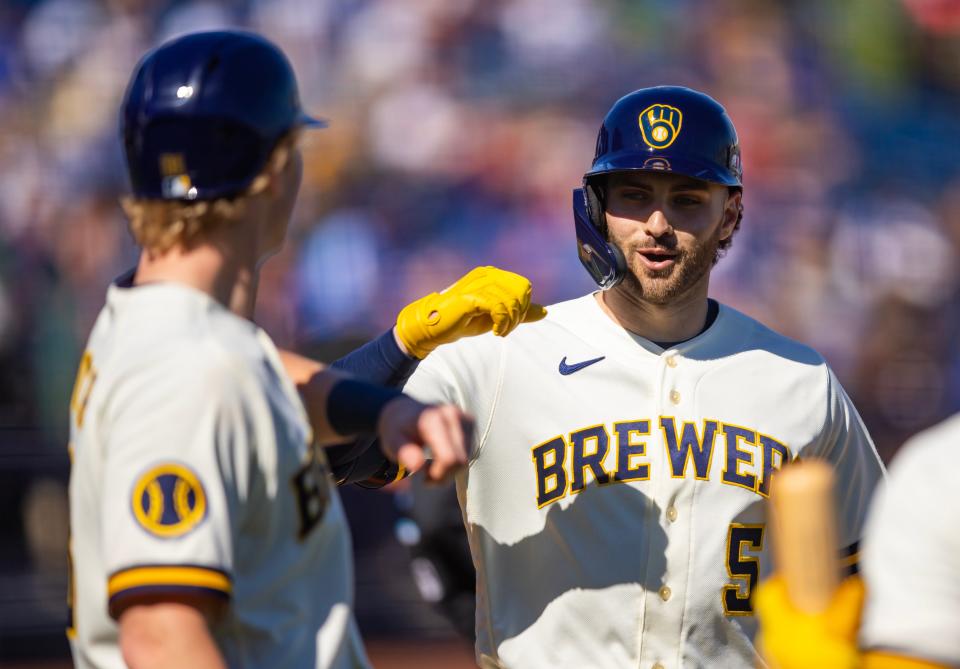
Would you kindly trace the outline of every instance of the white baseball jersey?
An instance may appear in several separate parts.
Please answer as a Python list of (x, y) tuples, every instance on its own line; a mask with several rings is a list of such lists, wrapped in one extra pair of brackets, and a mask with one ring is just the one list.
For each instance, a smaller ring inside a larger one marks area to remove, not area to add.
[(822, 358), (812, 350), (775, 333), (737, 311), (721, 306), (713, 324), (697, 337), (666, 350), (621, 328), (603, 312), (593, 295), (551, 306), (546, 320), (521, 326), (506, 339), (483, 335), (440, 348), (422, 362), (405, 389), (420, 400), (455, 402), (477, 418), (476, 452), (468, 469), (458, 480), (458, 491), (477, 574), (477, 656), (481, 666), (532, 669), (564, 667), (671, 669), (679, 667), (754, 667), (759, 659), (752, 644), (756, 628), (750, 599), (754, 586), (770, 569), (764, 507), (773, 472), (794, 457), (823, 456), (835, 464), (842, 482), (840, 523), (843, 547), (857, 542), (871, 492), (882, 475), (882, 465), (857, 413)]
[(111, 287), (84, 354), (71, 405), (72, 468), (70, 486), (72, 542), (72, 646), (77, 667), (118, 668), (125, 666), (118, 648), (118, 628), (111, 614), (136, 595), (204, 594), (229, 600), (225, 614), (211, 631), (229, 667), (367, 667), (352, 613), (351, 545), (340, 501), (331, 484), (322, 450), (314, 447), (304, 408), (267, 334), (202, 293), (176, 283), (127, 288)]
[(866, 649), (893, 653), (949, 666), (960, 666), (960, 493), (949, 464), (960, 450), (960, 418), (959, 414), (907, 441), (893, 461), (888, 481), (879, 490), (871, 508), (863, 542), (862, 576), (866, 585), (867, 595), (861, 631), (861, 646)]

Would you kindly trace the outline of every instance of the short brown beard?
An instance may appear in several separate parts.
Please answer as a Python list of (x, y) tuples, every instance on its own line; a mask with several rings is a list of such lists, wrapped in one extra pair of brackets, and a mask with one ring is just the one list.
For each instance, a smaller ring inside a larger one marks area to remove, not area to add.
[[(631, 295), (648, 303), (659, 305), (665, 305), (674, 301), (695, 286), (708, 273), (717, 260), (720, 243), (720, 235), (722, 226), (718, 226), (714, 235), (689, 251), (677, 249), (678, 253), (672, 270), (661, 278), (660, 273), (653, 273), (652, 277), (658, 282), (646, 289), (634, 269), (633, 254), (639, 249), (634, 249), (633, 253), (625, 253), (628, 259), (628, 271), (621, 284), (621, 289)], [(652, 276), (641, 268), (647, 277)]]

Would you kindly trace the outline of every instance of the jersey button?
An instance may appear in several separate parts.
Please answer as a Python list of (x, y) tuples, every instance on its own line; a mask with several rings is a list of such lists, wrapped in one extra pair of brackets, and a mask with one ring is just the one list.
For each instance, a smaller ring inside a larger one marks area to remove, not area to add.
[(674, 368), (678, 365), (677, 361), (676, 356), (671, 354), (671, 355), (667, 356), (666, 359), (666, 363), (668, 367)]
[(659, 591), (659, 595), (661, 599), (665, 602), (669, 600), (672, 595), (672, 590), (667, 586), (662, 586)]
[(678, 515), (678, 511), (675, 506), (670, 506), (667, 510), (666, 514), (669, 521), (674, 523), (677, 519)]
[(670, 390), (669, 397), (670, 401), (674, 404), (679, 404), (680, 400), (680, 393), (676, 390)]

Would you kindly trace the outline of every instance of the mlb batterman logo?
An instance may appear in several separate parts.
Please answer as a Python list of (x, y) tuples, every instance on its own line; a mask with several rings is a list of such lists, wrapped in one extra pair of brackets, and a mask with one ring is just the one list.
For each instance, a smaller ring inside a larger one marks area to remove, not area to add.
[(682, 114), (680, 110), (669, 105), (653, 104), (639, 114), (639, 124), (644, 142), (653, 149), (660, 150), (669, 147), (675, 140), (679, 134), (682, 122)]
[(132, 493), (132, 512), (139, 525), (152, 535), (165, 538), (176, 537), (186, 534), (199, 524), (206, 515), (207, 503), (204, 489), (195, 473), (185, 465), (174, 463), (164, 463), (152, 467), (137, 480)]
[(197, 190), (193, 185), (187, 171), (183, 153), (162, 153), (159, 157), (159, 165), (162, 176), (161, 191), (164, 198), (169, 199), (195, 199), (197, 195)]

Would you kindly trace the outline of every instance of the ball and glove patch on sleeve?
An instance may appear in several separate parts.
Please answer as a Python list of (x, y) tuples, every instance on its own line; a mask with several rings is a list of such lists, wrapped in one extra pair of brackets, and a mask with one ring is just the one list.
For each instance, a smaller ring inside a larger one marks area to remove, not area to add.
[(154, 536), (164, 538), (178, 537), (187, 534), (203, 521), (207, 512), (207, 498), (203, 486), (195, 472), (183, 464), (168, 462), (153, 466), (140, 476), (133, 488), (131, 502), (134, 518), (145, 531)]

